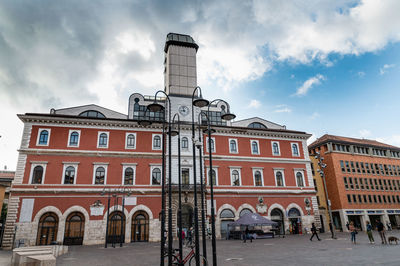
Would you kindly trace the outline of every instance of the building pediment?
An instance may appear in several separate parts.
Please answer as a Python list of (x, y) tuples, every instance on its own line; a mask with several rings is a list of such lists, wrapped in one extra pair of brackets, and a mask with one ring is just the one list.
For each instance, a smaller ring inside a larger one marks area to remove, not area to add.
[(103, 107), (94, 104), (90, 104), (88, 105), (78, 106), (74, 107), (58, 109), (51, 109), (51, 114), (63, 115), (78, 116), (84, 116), (91, 117), (104, 118), (125, 119), (127, 119), (127, 115), (111, 110), (107, 108)]

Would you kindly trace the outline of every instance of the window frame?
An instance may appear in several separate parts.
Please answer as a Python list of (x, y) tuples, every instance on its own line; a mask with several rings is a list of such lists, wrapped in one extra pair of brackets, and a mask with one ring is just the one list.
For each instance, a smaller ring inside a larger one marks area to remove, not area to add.
[[(150, 186), (161, 186), (162, 184), (162, 177), (163, 179), (162, 172), (163, 174), (162, 170), (162, 166), (160, 163), (160, 165), (156, 164), (158, 165), (151, 165), (150, 168), (150, 179), (149, 177), (150, 182)], [(153, 184), (152, 181), (153, 170), (156, 169), (157, 167), (160, 171), (160, 184)]]
[[(137, 137), (137, 133), (135, 132), (126, 132), (125, 137), (125, 149), (129, 149), (133, 150), (136, 149)], [(133, 147), (129, 147), (128, 144), (128, 139), (129, 135), (133, 135), (134, 137), (134, 145)]]
[[(70, 129), (69, 131), (68, 138), (67, 147), (78, 148), (80, 146), (81, 130)], [(78, 140), (77, 145), (71, 145), (71, 137), (72, 133), (73, 133), (76, 132), (78, 133)]]
[[(306, 186), (305, 181), (304, 170), (302, 169), (295, 169), (294, 172), (295, 179), (296, 183), (296, 187), (305, 188)], [(297, 179), (297, 175), (299, 172), (302, 176), (302, 178), (303, 186), (299, 186)]]
[[(253, 169), (252, 167), (253, 179), (253, 183), (255, 187), (264, 187), (263, 169), (264, 168), (255, 167)], [(258, 170), (259, 171), (261, 175), (261, 186), (258, 186), (256, 185), (255, 174)]]
[[(213, 166), (212, 170), (216, 171), (215, 172), (215, 185), (213, 185), (213, 187), (216, 186), (220, 185), (218, 183), (218, 167), (214, 166)], [(210, 179), (210, 172), (211, 170), (208, 166), (207, 171), (207, 179), (208, 177), (207, 181), (211, 180)], [(210, 186), (211, 186), (211, 183), (207, 182), (207, 185)]]
[[(279, 141), (271, 141), (272, 155), (275, 156), (281, 156), (280, 147)], [(278, 149), (278, 154), (275, 154), (274, 149), (274, 145), (276, 142)]]
[[(250, 140), (250, 144), (251, 154), (254, 155), (260, 155), (260, 148), (259, 141), (257, 140)], [(253, 145), (254, 141), (257, 145), (257, 152), (256, 154), (253, 150)]]
[[(97, 185), (95, 186), (102, 185), (106, 185), (107, 183), (108, 166), (108, 163), (93, 163), (93, 172), (92, 185)], [(104, 180), (104, 184), (95, 184), (96, 176), (96, 172), (98, 167), (103, 167), (105, 169)]]
[[(300, 153), (299, 144), (295, 142), (291, 142), (290, 145), (292, 153), (292, 156), (295, 157), (300, 157)], [(297, 154), (296, 156), (293, 152), (293, 146), (294, 144), (297, 148)]]
[[(228, 141), (229, 149), (229, 153), (238, 154), (239, 152), (238, 147), (238, 143), (237, 139), (231, 138), (229, 138)], [(231, 148), (231, 142), (234, 141), (235, 143), (236, 151), (233, 151)], [(214, 145), (215, 147), (215, 144)]]
[[(180, 143), (182, 151), (188, 151), (189, 149), (189, 138), (187, 136), (183, 136), (181, 139), (181, 143)], [(184, 140), (185, 139), (187, 143), (186, 142), (187, 146), (185, 147), (183, 146)]]
[[(49, 162), (31, 162), (31, 167), (30, 171), (29, 184), (36, 185), (43, 185), (45, 180), (45, 176), (47, 164)], [(32, 183), (33, 177), (33, 171), (36, 166), (41, 166), (43, 169), (42, 182), (39, 184), (35, 183)]]
[[(107, 149), (109, 147), (109, 143), (110, 139), (109, 138), (110, 132), (106, 131), (100, 131), (98, 132), (97, 143), (97, 148), (103, 149)], [(100, 137), (104, 132), (107, 136), (107, 141), (106, 146), (100, 146)]]
[[(63, 185), (75, 185), (76, 183), (77, 178), (78, 168), (79, 163), (73, 162), (63, 162), (63, 170), (62, 174), (61, 183)], [(71, 184), (65, 184), (65, 172), (68, 167), (71, 167), (69, 166), (74, 167), (75, 171), (74, 182)]]
[[(215, 137), (211, 137), (211, 141), (212, 140), (214, 145), (213, 145), (212, 149), (213, 147), (212, 153), (216, 153), (216, 144)], [(208, 154), (209, 152), (209, 139), (210, 138), (206, 137), (206, 150)]]
[[(162, 150), (163, 142), (162, 134), (152, 134), (152, 150)], [(155, 137), (158, 137), (156, 136), (160, 137), (160, 147), (156, 147), (154, 146), (155, 142), (154, 139), (155, 141)]]
[[(275, 186), (278, 187), (286, 187), (285, 176), (284, 169), (282, 168), (278, 168), (280, 169), (274, 169), (274, 174)], [(282, 176), (283, 186), (278, 186), (277, 178), (276, 174), (278, 173), (276, 172), (281, 172), (282, 174)]]
[[(240, 187), (242, 185), (241, 176), (241, 168), (235, 167), (230, 167), (230, 179), (231, 183), (230, 181), (232, 187)], [(238, 173), (239, 179), (238, 177), (239, 181), (239, 185), (234, 185), (233, 178), (233, 171), (237, 171)]]
[[(49, 128), (39, 128), (38, 131), (36, 146), (49, 146), (50, 139), (51, 135), (51, 129)], [(40, 144), (40, 140), (41, 132), (44, 131), (48, 131), (48, 136), (46, 144)]]
[[(121, 184), (125, 186), (131, 186), (136, 184), (136, 167), (137, 163), (122, 163), (122, 177)], [(133, 170), (133, 183), (131, 184), (125, 184), (125, 170), (128, 168), (132, 168)]]

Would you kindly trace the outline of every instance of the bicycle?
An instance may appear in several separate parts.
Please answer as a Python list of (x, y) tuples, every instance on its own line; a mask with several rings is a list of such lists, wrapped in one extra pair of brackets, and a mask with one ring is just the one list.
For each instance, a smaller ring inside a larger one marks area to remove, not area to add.
[[(179, 257), (179, 249), (173, 249), (172, 254), (172, 265), (185, 265), (189, 260), (189, 265), (196, 265), (195, 253), (194, 249), (194, 245), (190, 246), (191, 250), (185, 257), (183, 260), (180, 258)], [(205, 257), (201, 255), (199, 255), (200, 263), (200, 265), (205, 266), (209, 265)], [(164, 265), (168, 265), (168, 253), (166, 250), (164, 257)]]

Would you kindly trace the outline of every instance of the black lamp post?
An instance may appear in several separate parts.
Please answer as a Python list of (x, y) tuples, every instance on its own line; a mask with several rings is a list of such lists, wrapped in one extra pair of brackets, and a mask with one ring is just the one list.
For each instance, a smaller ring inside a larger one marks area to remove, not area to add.
[(164, 266), (164, 247), (165, 241), (164, 237), (165, 223), (165, 174), (164, 170), (165, 166), (165, 144), (164, 146), (165, 124), (166, 116), (165, 111), (165, 107), (157, 102), (157, 93), (163, 93), (166, 97), (167, 102), (168, 100), (168, 149), (168, 176), (169, 180), (168, 187), (168, 246), (168, 264), (171, 265), (172, 263), (172, 242), (173, 238), (172, 231), (172, 199), (171, 188), (172, 190), (171, 181), (171, 104), (169, 96), (163, 91), (160, 90), (155, 93), (155, 99), (153, 103), (148, 105), (147, 109), (153, 112), (158, 112), (164, 110), (163, 129), (163, 168), (162, 191), (162, 208), (161, 213), (162, 217), (161, 239), (160, 265)]
[[(212, 241), (213, 261), (213, 265), (216, 266), (217, 264), (216, 247), (215, 226), (215, 213), (214, 202), (213, 181), (213, 177), (211, 176), (210, 188), (211, 200), (211, 214), (212, 236)], [(230, 112), (229, 104), (225, 101), (221, 99), (216, 99), (212, 101), (211, 101), (209, 105), (208, 104), (207, 114), (211, 113), (210, 112), (210, 107), (212, 103), (217, 102), (224, 102), (227, 107), (227, 111), (223, 114), (221, 115), (221, 119), (226, 120), (231, 120), (235, 118), (236, 116)], [(211, 135), (210, 120), (208, 114), (207, 117), (207, 124), (208, 138), (208, 142), (209, 150), (208, 148), (209, 156), (209, 165), (211, 173), (212, 173), (213, 168), (212, 167), (212, 142)]]
[(182, 259), (183, 257), (183, 252), (182, 254), (183, 249), (182, 236), (182, 209), (181, 188), (181, 148), (180, 127), (180, 119), (179, 114), (175, 114), (172, 120), (172, 123), (175, 124), (175, 118), (177, 118), (177, 126), (178, 130), (176, 131), (175, 129), (170, 132), (170, 135), (174, 136), (178, 135), (178, 188), (178, 228), (179, 248), (179, 258)]
[[(199, 107), (199, 108), (207, 106), (209, 103), (209, 101), (202, 98), (201, 89), (198, 85), (194, 90), (192, 96), (192, 138), (193, 160), (193, 169), (194, 191), (194, 216), (195, 238), (195, 253), (196, 265), (199, 266), (200, 261), (199, 252), (200, 254), (199, 242), (198, 213), (197, 194), (196, 161), (196, 156), (195, 135), (194, 106)], [(194, 99), (196, 91), (199, 90), (200, 94), (197, 98), (198, 99)]]

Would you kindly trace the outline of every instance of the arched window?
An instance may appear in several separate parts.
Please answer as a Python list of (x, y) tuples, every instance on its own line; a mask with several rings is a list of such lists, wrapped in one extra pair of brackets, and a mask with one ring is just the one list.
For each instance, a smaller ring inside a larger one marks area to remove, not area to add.
[(182, 149), (188, 149), (188, 138), (187, 137), (183, 137), (181, 141), (181, 145)]
[(232, 173), (232, 185), (235, 186), (240, 186), (240, 182), (239, 173), (237, 170), (233, 170)]
[(304, 187), (303, 174), (301, 172), (297, 172), (296, 177), (298, 187)]
[(273, 154), (275, 155), (279, 155), (279, 153), (280, 155), (279, 146), (277, 142), (273, 142)]
[(124, 176), (124, 184), (127, 185), (133, 185), (134, 173), (134, 171), (132, 167), (129, 167), (125, 169)]
[(67, 166), (69, 167), (66, 167), (64, 177), (64, 184), (74, 184), (75, 174), (75, 167), (71, 166)]
[(88, 110), (90, 111), (85, 111), (78, 115), (80, 116), (87, 117), (102, 118), (106, 118), (101, 112), (92, 110)]
[(49, 245), (56, 241), (57, 237), (58, 225), (58, 218), (56, 214), (51, 212), (49, 212), (42, 215), (39, 221), (37, 238), (36, 245)]
[(103, 167), (97, 167), (95, 174), (95, 184), (104, 184), (105, 180), (105, 168)]
[(250, 213), (254, 213), (250, 210), (251, 209), (246, 208), (242, 209), (239, 215), (239, 217), (241, 217), (246, 214)]
[(134, 242), (145, 242), (149, 240), (149, 219), (147, 213), (143, 211), (139, 211), (134, 214), (132, 218), (131, 237), (131, 241)]
[(213, 169), (209, 171), (209, 184), (208, 182), (209, 186), (211, 183), (211, 179), (213, 183), (213, 186), (217, 185), (216, 184), (216, 173), (214, 169)]
[(250, 124), (247, 126), (250, 128), (267, 129), (267, 127), (263, 124), (258, 122), (254, 122)]
[(296, 208), (291, 208), (288, 213), (288, 217), (293, 218), (300, 217), (301, 215), (300, 211)]
[(255, 187), (256, 186), (262, 186), (262, 179), (261, 172), (257, 170), (257, 171), (254, 172)]
[(161, 137), (159, 135), (155, 135), (153, 139), (153, 149), (161, 149)]
[(75, 131), (70, 134), (69, 146), (78, 146), (79, 137), (79, 133)]
[(258, 147), (258, 143), (256, 141), (252, 141), (252, 154), (258, 154), (259, 152)]
[(32, 184), (41, 184), (42, 182), (44, 170), (42, 166), (35, 166), (33, 170), (32, 179)]
[(233, 153), (237, 152), (237, 144), (235, 140), (230, 140), (230, 152), (235, 152)]
[(99, 137), (99, 145), (97, 146), (102, 147), (107, 147), (108, 143), (107, 144), (108, 140), (108, 135), (105, 133), (101, 133)]
[(228, 209), (224, 209), (220, 214), (220, 218), (235, 218), (235, 217), (234, 213), (230, 210)]
[(283, 176), (281, 171), (277, 171), (276, 174), (276, 182), (277, 186), (284, 186)]
[(127, 139), (127, 148), (135, 148), (135, 135), (133, 134), (128, 134)]
[(292, 144), (292, 150), (293, 156), (299, 156), (299, 153), (297, 144)]
[(39, 145), (47, 145), (48, 143), (49, 132), (47, 130), (43, 130), (40, 132), (39, 141)]
[[(211, 138), (210, 140), (211, 144), (211, 152), (215, 152), (215, 146), (214, 139)], [(207, 141), (207, 149), (209, 147), (209, 143)]]
[(152, 172), (152, 185), (160, 185), (161, 183), (161, 172), (159, 168), (154, 168)]

